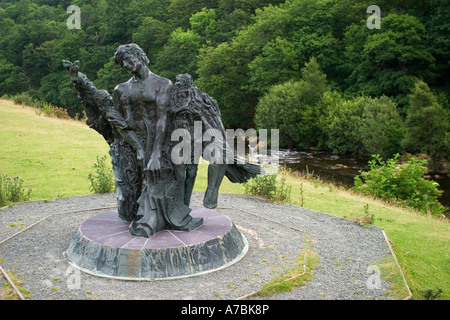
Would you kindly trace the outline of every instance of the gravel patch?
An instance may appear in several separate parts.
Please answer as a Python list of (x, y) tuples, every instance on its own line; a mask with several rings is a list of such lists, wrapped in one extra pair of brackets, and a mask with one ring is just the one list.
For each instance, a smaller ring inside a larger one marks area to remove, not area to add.
[[(221, 194), (217, 210), (229, 216), (249, 242), (249, 250), (243, 259), (227, 268), (211, 273), (183, 279), (148, 281), (126, 281), (97, 277), (78, 271), (69, 265), (63, 254), (67, 249), (73, 236), (84, 220), (100, 212), (96, 208), (115, 207), (115, 194), (107, 194), (56, 199), (51, 202), (40, 201), (17, 204), (0, 211), (0, 256), (3, 260), (2, 266), (18, 275), (24, 282), (23, 288), (29, 290), (31, 299), (84, 300), (100, 299), (111, 300), (151, 300), (155, 299), (174, 300), (210, 300), (237, 299), (257, 291), (261, 286), (292, 267), (305, 244), (305, 240), (312, 240), (313, 248), (320, 258), (312, 280), (304, 287), (297, 288), (290, 292), (277, 294), (264, 299), (295, 300), (320, 300), (324, 299), (343, 300), (389, 299), (390, 284), (383, 279), (375, 288), (367, 284), (373, 272), (369, 267), (391, 254), (381, 228), (376, 227), (364, 228), (349, 220), (295, 206), (275, 204), (249, 196)], [(201, 206), (203, 194), (194, 193), (191, 205)]]

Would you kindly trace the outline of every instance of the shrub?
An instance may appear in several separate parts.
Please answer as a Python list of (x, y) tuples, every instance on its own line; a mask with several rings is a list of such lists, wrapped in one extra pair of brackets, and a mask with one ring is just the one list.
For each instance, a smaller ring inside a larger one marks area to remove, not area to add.
[(246, 194), (260, 195), (263, 196), (268, 197), (271, 201), (279, 203), (287, 202), (290, 200), (291, 186), (286, 185), (286, 178), (284, 175), (281, 179), (279, 185), (277, 182), (277, 174), (269, 174), (267, 175), (261, 175), (257, 177), (250, 180), (244, 184)]
[(47, 102), (43, 102), (38, 100), (35, 100), (26, 92), (12, 96), (13, 103), (24, 106), (28, 106), (36, 108), (36, 114), (40, 116), (43, 112), (45, 116), (54, 118), (65, 119), (72, 119), (68, 113), (67, 109), (60, 107), (55, 106)]
[(33, 106), (35, 105), (35, 101), (34, 100), (28, 93), (24, 92), (23, 93), (17, 94), (11, 97), (15, 105), (16, 104), (27, 106)]
[(350, 100), (340, 100), (337, 96), (328, 110), (326, 120), (323, 122), (325, 131), (328, 138), (326, 142), (327, 147), (339, 154), (351, 153), (356, 154), (361, 153), (362, 147), (362, 143), (359, 135), (360, 131), (361, 119), (363, 113), (365, 102), (365, 97), (360, 97)]
[(42, 110), (47, 117), (50, 117), (62, 119), (70, 119), (70, 117), (68, 113), (67, 114), (67, 109), (59, 107), (54, 106), (48, 103), (44, 102), (42, 105)]
[(24, 180), (17, 176), (12, 178), (6, 175), (0, 173), (0, 207), (11, 203), (22, 201), (29, 201), (32, 189), (27, 189), (27, 190), (23, 188), (23, 184)]
[(114, 185), (113, 173), (112, 169), (108, 168), (105, 162), (106, 160), (106, 155), (101, 157), (97, 156), (97, 160), (94, 165), (95, 173), (88, 173), (88, 179), (91, 184), (90, 190), (95, 193), (107, 193), (113, 191)]
[(344, 100), (338, 96), (335, 97), (324, 95), (323, 103), (328, 104), (326, 115), (322, 125), (327, 135), (326, 145), (337, 153), (341, 154), (350, 153), (362, 156), (369, 156), (373, 154), (380, 154), (386, 157), (401, 151), (405, 132), (404, 124), (397, 109), (397, 105), (387, 97), (373, 98), (363, 96), (354, 98), (350, 100)]
[(272, 86), (264, 96), (260, 99), (256, 109), (255, 118), (255, 122), (258, 128), (265, 129), (279, 129), (280, 134), (279, 139), (280, 146), (300, 147), (306, 149), (317, 146), (319, 138), (322, 132), (319, 120), (322, 111), (319, 103), (322, 97), (327, 90), (326, 76), (319, 70), (319, 66), (314, 58), (302, 69), (302, 79), (298, 81), (291, 80), (283, 83)]
[(411, 95), (409, 95), (409, 101), (410, 105), (407, 114), (406, 123), (407, 133), (405, 143), (407, 151), (413, 152), (427, 152), (432, 158), (437, 157), (442, 154), (450, 157), (447, 149), (448, 145), (449, 119), (449, 112), (440, 104), (438, 99), (429, 88), (427, 84), (419, 80), (416, 83)]
[(408, 206), (415, 208), (420, 212), (438, 215), (444, 212), (446, 208), (439, 203), (438, 199), (442, 192), (438, 188), (438, 184), (433, 181), (425, 180), (424, 175), (427, 171), (427, 160), (418, 160), (413, 157), (404, 164), (399, 163), (399, 153), (392, 158), (384, 162), (379, 155), (374, 155), (372, 160), (368, 162), (370, 169), (368, 172), (360, 171), (361, 177), (355, 177), (355, 190), (364, 194), (369, 195), (385, 200), (398, 200)]
[(402, 144), (405, 133), (405, 129), (403, 121), (397, 109), (397, 105), (392, 100), (385, 96), (378, 98), (366, 98), (364, 108), (361, 117), (361, 123), (359, 129), (359, 134), (364, 150), (364, 155), (380, 154), (383, 157), (388, 157), (402, 150)]

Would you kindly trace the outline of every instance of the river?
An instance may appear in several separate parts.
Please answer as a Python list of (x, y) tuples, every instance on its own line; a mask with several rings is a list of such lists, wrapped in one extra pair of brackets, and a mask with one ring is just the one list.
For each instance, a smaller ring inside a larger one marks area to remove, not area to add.
[[(360, 170), (369, 171), (367, 163), (369, 159), (362, 159), (349, 156), (338, 156), (327, 152), (303, 150), (294, 150), (280, 149), (279, 154), (279, 161), (280, 165), (290, 168), (294, 171), (298, 171), (304, 174), (314, 175), (324, 180), (349, 187), (353, 187), (354, 183), (354, 177), (358, 175)], [(438, 183), (443, 193), (439, 201), (445, 206), (450, 207), (450, 176), (445, 174), (440, 175), (432, 175), (431, 178)]]

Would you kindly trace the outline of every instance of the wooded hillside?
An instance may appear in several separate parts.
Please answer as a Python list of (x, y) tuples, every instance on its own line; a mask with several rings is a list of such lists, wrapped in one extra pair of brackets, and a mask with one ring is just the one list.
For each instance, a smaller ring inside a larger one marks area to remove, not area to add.
[[(435, 158), (448, 157), (450, 148), (449, 121), (449, 96), (450, 16), (449, 1), (429, 0), (379, 0), (375, 3), (381, 10), (381, 29), (369, 29), (366, 22), (371, 15), (367, 9), (374, 1), (330, 0), (101, 0), (94, 1), (79, 0), (1, 0), (0, 5), (0, 96), (12, 96), (25, 92), (35, 99), (66, 108), (73, 117), (83, 111), (60, 60), (81, 60), (82, 70), (99, 87), (111, 91), (118, 83), (131, 77), (115, 64), (112, 57), (118, 45), (130, 42), (138, 43), (148, 54), (152, 71), (173, 80), (178, 73), (191, 73), (198, 87), (218, 100), (226, 126), (232, 128), (280, 128), (281, 146), (319, 149), (359, 155), (379, 154), (389, 156), (397, 152), (426, 153)], [(72, 13), (66, 13), (71, 4), (81, 9), (81, 29), (68, 29), (67, 22)]]

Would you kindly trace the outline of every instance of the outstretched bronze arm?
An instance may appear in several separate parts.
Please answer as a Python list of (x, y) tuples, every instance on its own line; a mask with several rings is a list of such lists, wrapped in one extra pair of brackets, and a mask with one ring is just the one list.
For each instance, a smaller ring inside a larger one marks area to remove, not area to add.
[(126, 142), (128, 142), (138, 155), (138, 160), (143, 157), (140, 151), (142, 148), (141, 144), (135, 132), (130, 129), (123, 115), (114, 108), (114, 100), (106, 90), (98, 90), (94, 84), (84, 74), (79, 72), (80, 64), (78, 60), (73, 63), (63, 59), (63, 66), (67, 68), (70, 74), (70, 78), (74, 85), (85, 108), (88, 118), (86, 121), (89, 126), (104, 136), (107, 142), (111, 144), (114, 139), (114, 132), (120, 134)]

